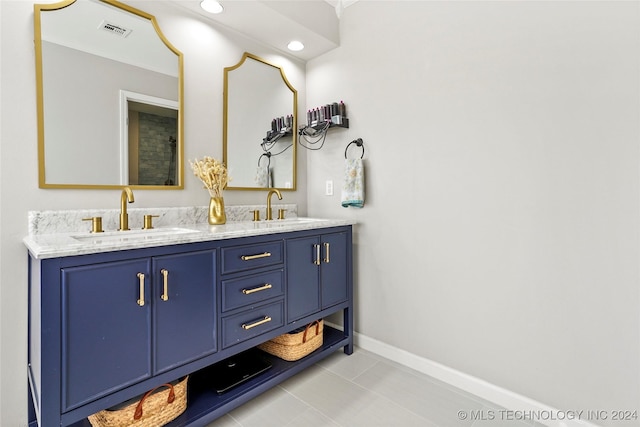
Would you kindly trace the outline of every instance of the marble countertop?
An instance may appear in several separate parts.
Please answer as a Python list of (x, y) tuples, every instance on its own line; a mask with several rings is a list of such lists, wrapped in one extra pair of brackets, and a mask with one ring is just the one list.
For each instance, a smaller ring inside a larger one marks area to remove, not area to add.
[(46, 234), (31, 234), (22, 240), (33, 257), (39, 259), (90, 254), (105, 252), (198, 242), (210, 241), (294, 231), (316, 229), (356, 224), (353, 220), (337, 219), (299, 218), (297, 217), (283, 220), (264, 221), (234, 221), (221, 225), (197, 224), (182, 224), (175, 226), (160, 226), (150, 230), (110, 231), (92, 234), (87, 231), (73, 232), (61, 232)]

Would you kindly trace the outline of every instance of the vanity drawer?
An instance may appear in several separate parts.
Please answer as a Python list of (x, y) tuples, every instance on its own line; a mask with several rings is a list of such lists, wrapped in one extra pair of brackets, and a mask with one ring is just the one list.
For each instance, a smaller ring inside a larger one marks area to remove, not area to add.
[(269, 331), (283, 326), (284, 322), (284, 301), (279, 301), (274, 303), (244, 311), (241, 313), (231, 316), (222, 319), (222, 347), (226, 348)]
[(222, 274), (237, 272), (265, 266), (275, 265), (283, 263), (283, 241), (275, 241), (273, 242), (268, 242), (243, 246), (237, 246), (222, 248)]
[(227, 311), (250, 304), (255, 304), (283, 294), (284, 269), (278, 270), (222, 281), (222, 310)]

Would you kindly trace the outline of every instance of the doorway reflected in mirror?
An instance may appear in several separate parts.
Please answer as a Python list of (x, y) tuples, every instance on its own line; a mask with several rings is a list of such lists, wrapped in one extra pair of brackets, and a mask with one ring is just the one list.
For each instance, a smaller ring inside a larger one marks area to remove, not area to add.
[(176, 147), (176, 136), (178, 128), (177, 110), (130, 101), (128, 101), (128, 145), (129, 161), (128, 182), (132, 185), (174, 185), (177, 180)]

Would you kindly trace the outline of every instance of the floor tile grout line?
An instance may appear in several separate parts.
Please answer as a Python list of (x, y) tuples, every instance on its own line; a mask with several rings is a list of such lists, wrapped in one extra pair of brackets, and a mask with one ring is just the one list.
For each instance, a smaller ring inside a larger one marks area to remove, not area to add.
[[(353, 385), (357, 386), (357, 387), (375, 394), (379, 396), (379, 394), (362, 386), (339, 374), (332, 371), (328, 368), (324, 366), (320, 365), (316, 363), (314, 366), (318, 366), (326, 372), (324, 373), (330, 374), (338, 378), (351, 383)], [(331, 415), (326, 413), (319, 408), (315, 406), (311, 403), (292, 393), (287, 390), (286, 391), (296, 398), (328, 418), (333, 422), (339, 426), (343, 427), (343, 425), (332, 417)], [(395, 403), (388, 399), (391, 403)]]
[[(338, 376), (395, 404), (424, 420), (423, 416), (383, 395), (356, 382), (355, 381), (366, 373), (371, 371), (382, 364), (387, 366), (388, 368), (398, 370), (414, 377), (419, 380), (428, 382), (437, 388), (445, 390), (455, 394), (460, 397), (476, 404), (481, 405), (482, 409), (490, 409), (492, 404), (494, 408), (498, 405), (494, 403), (481, 398), (466, 391), (458, 388), (421, 372), (378, 355), (372, 356), (376, 360), (373, 365), (354, 377), (350, 378), (333, 371), (329, 368), (321, 366), (324, 369)], [(426, 421), (434, 425), (433, 421), (426, 419)]]
[(412, 414), (434, 427), (438, 427), (434, 422), (430, 420), (410, 409), (398, 403), (384, 395), (376, 391), (363, 386), (363, 385), (355, 382), (354, 380), (359, 377), (365, 372), (369, 371), (373, 366), (377, 366), (381, 361), (378, 359), (374, 365), (352, 379), (350, 379), (330, 370), (330, 369), (325, 368), (328, 372), (350, 383), (371, 393), (380, 398), (381, 398), (395, 406)]
[[(481, 406), (480, 411), (504, 409), (501, 406), (442, 381), (398, 363), (394, 361), (358, 348), (365, 357), (361, 360), (372, 366), (365, 367), (363, 371), (359, 372), (362, 365), (358, 359), (354, 365), (352, 361), (342, 362), (348, 360), (337, 357), (331, 361), (324, 359), (309, 367), (319, 369), (311, 374), (307, 380), (313, 382), (316, 376), (326, 374), (343, 381), (380, 399), (389, 404), (391, 408), (396, 408), (423, 421), (425, 426), (434, 427), (441, 427), (443, 423), (439, 423), (427, 417), (431, 412), (421, 414), (403, 405), (403, 399), (393, 400), (393, 395), (389, 397), (381, 392), (385, 390), (377, 391), (357, 382), (366, 374), (375, 374), (377, 369), (396, 371), (409, 375), (421, 382), (428, 383), (437, 389), (452, 393), (454, 399), (460, 398), (464, 400), (463, 407), (467, 402)], [(312, 415), (310, 411), (314, 411), (325, 419), (324, 424), (331, 423), (333, 427), (348, 427), (334, 419), (334, 413), (330, 414), (325, 412), (314, 404), (314, 399), (308, 401), (292, 391), (283, 387), (284, 382), (276, 386), (279, 390), (302, 404), (303, 410), (289, 421), (282, 427), (296, 427), (296, 418), (299, 422), (304, 416)], [(229, 419), (238, 427), (248, 426), (228, 412)], [(470, 419), (471, 423), (465, 427), (479, 427), (483, 425), (479, 419)], [(533, 427), (537, 425), (531, 420), (530, 422), (520, 422), (519, 427)], [(356, 371), (356, 375), (352, 377), (345, 376), (350, 371)], [(442, 421), (448, 423), (448, 418), (443, 418)], [(353, 366), (357, 369), (348, 369)]]
[(360, 377), (366, 373), (371, 372), (371, 370), (377, 366), (381, 363), (380, 361), (376, 360), (376, 362), (370, 367), (366, 369), (351, 379), (349, 379), (353, 382)]
[[(236, 422), (236, 424), (240, 426), (240, 427), (244, 427), (244, 425), (229, 412), (226, 414), (225, 415), (229, 416), (232, 420)], [(223, 417), (221, 417), (217, 419), (221, 419)]]
[(293, 397), (307, 406), (307, 409), (312, 409), (319, 412), (319, 413), (328, 418), (335, 424), (340, 427), (344, 427), (339, 422), (310, 403), (288, 390), (284, 388), (280, 385), (277, 386), (280, 388), (286, 393)]
[(448, 390), (464, 398), (469, 399), (478, 404), (485, 406), (502, 407), (494, 402), (487, 400), (453, 385), (436, 378), (395, 361), (373, 353), (378, 360), (378, 363), (383, 363), (390, 367), (399, 369), (419, 379), (428, 381), (429, 382), (436, 387)]

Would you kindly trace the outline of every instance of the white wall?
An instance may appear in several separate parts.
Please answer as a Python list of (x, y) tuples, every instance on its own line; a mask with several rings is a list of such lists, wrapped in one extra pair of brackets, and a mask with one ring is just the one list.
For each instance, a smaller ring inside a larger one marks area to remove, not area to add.
[[(26, 426), (27, 276), (27, 252), (21, 241), (27, 233), (27, 214), (28, 210), (96, 208), (114, 209), (119, 206), (119, 192), (115, 190), (38, 190), (35, 70), (33, 35), (33, 1), (0, 0), (0, 90), (1, 94), (0, 163), (0, 298), (0, 426)], [(185, 91), (185, 158), (192, 159), (208, 155), (222, 159), (222, 102), (223, 68), (237, 63), (245, 50), (284, 67), (289, 80), (299, 91), (299, 105), (306, 105), (303, 90), (305, 86), (304, 65), (234, 33), (204, 24), (197, 16), (158, 2), (143, 1), (131, 4), (156, 16), (165, 35), (184, 55)], [(181, 191), (135, 191), (135, 207), (184, 206), (207, 205), (209, 195), (187, 168), (185, 174), (185, 189)], [(301, 173), (297, 192), (283, 193), (283, 202), (297, 203), (302, 213), (306, 211), (305, 157), (301, 156), (298, 169)], [(266, 192), (229, 192), (225, 193), (226, 204), (266, 203)]]
[[(308, 215), (358, 219), (356, 246), (356, 329), (363, 334), (562, 410), (640, 410), (640, 374), (639, 213), (640, 14), (638, 2), (361, 1), (345, 10), (341, 19), (341, 47), (307, 63), (307, 107), (344, 99), (352, 128), (332, 131), (323, 150), (308, 155)], [(345, 145), (357, 136), (365, 139), (367, 196), (363, 210), (342, 209), (339, 192), (334, 197), (324, 196), (324, 180), (341, 181)]]

